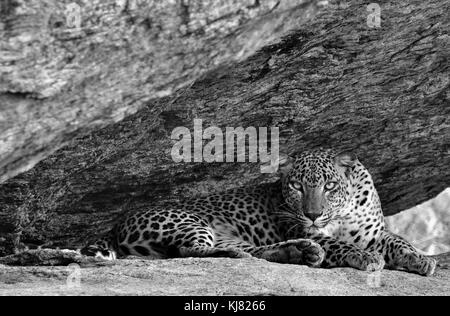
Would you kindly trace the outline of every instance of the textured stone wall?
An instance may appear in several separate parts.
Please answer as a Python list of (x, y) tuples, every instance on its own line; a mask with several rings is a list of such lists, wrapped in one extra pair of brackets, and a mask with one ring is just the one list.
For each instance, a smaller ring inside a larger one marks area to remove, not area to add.
[[(3, 183), (0, 187), (0, 236), (6, 244), (19, 238), (27, 244), (73, 247), (110, 228), (116, 217), (125, 212), (190, 196), (270, 181), (277, 175), (262, 175), (258, 164), (242, 163), (238, 164), (174, 163), (170, 155), (172, 145), (171, 132), (175, 127), (184, 126), (191, 128), (194, 118), (204, 119), (204, 127), (211, 126), (276, 126), (280, 128), (280, 146), (282, 151), (292, 153), (321, 146), (355, 151), (374, 176), (386, 214), (394, 214), (432, 198), (450, 185), (450, 97), (449, 93), (450, 3), (446, 0), (381, 2), (381, 28), (372, 28), (367, 25), (367, 1), (355, 0), (340, 4), (332, 3), (307, 24), (299, 26), (294, 22), (311, 8), (305, 3), (291, 10), (279, 6), (270, 14), (264, 7), (251, 9), (261, 14), (261, 21), (273, 21), (273, 32), (252, 33), (261, 25), (252, 23), (256, 29), (238, 27), (224, 38), (232, 42), (208, 41), (215, 49), (206, 51), (193, 49), (180, 55), (175, 51), (168, 65), (158, 64), (157, 53), (167, 56), (165, 51), (152, 46), (156, 51), (151, 54), (140, 47), (139, 34), (154, 34), (137, 13), (121, 13), (113, 29), (88, 32), (80, 38), (58, 39), (55, 34), (53, 47), (62, 54), (56, 59), (41, 57), (43, 61), (1, 77), (2, 152), (0, 168), (5, 179), (41, 160), (34, 168)], [(250, 54), (241, 34), (249, 34), (267, 40), (280, 35), (288, 25), (298, 29), (276, 44), (269, 45), (243, 61), (223, 64), (201, 76), (203, 71), (223, 61)], [(19, 20), (12, 18), (12, 28), (3, 22), (2, 35), (8, 32), (21, 43), (21, 29), (40, 31), (36, 24), (14, 26)], [(38, 75), (53, 74), (68, 85), (51, 85)], [(175, 40), (188, 43), (202, 34), (193, 32), (187, 36), (177, 32)], [(178, 63), (199, 53), (197, 66), (191, 69)], [(154, 68), (168, 67), (161, 78), (153, 74)], [(17, 56), (12, 53), (11, 67), (22, 67)], [(187, 88), (175, 90), (199, 75), (198, 80)], [(31, 85), (20, 85), (26, 78), (28, 68)], [(186, 75), (174, 79), (172, 68)], [(170, 90), (173, 95), (155, 99)], [(41, 41), (37, 40), (38, 49), (44, 49)], [(160, 41), (169, 45), (163, 36)]]

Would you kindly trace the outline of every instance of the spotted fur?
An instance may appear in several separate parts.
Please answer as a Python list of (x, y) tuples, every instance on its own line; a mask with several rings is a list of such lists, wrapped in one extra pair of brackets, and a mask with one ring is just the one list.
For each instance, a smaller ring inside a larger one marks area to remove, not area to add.
[(136, 256), (155, 258), (194, 257), (234, 257), (239, 258), (253, 256), (275, 262), (327, 267), (352, 267), (364, 270), (380, 270), (385, 266), (395, 269), (403, 269), (425, 275), (431, 275), (434, 271), (436, 263), (433, 259), (423, 256), (407, 242), (386, 230), (379, 199), (370, 174), (353, 154), (338, 154), (332, 150), (317, 150), (303, 153), (284, 166), (281, 181), (252, 188), (239, 189), (184, 201), (174, 207), (154, 208), (130, 214), (120, 221), (110, 234), (83, 249), (81, 253), (112, 259), (117, 257)]

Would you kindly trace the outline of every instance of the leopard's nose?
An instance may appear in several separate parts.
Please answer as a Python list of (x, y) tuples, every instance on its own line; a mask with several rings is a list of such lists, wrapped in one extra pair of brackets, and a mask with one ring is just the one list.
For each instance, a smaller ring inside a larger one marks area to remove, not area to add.
[(322, 212), (318, 213), (320, 212), (304, 212), (304, 215), (313, 221), (313, 222), (323, 214)]

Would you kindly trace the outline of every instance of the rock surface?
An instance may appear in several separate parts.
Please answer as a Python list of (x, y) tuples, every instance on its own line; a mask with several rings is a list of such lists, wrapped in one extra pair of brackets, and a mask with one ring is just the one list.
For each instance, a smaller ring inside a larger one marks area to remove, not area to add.
[(348, 268), (330, 269), (315, 269), (302, 266), (270, 263), (260, 259), (199, 259), (195, 258), (166, 260), (120, 260), (108, 266), (79, 268), (75, 266), (63, 267), (12, 267), (0, 265), (0, 295), (197, 295), (206, 296), (229, 295), (450, 295), (450, 271), (448, 267), (450, 256), (442, 256), (441, 266), (434, 276), (428, 278), (404, 272), (384, 270), (380, 273), (369, 273)]

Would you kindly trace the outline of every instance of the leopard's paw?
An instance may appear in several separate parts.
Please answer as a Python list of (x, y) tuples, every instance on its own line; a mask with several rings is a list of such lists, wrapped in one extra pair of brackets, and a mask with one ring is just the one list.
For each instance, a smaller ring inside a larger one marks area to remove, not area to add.
[(363, 271), (368, 271), (370, 272), (379, 271), (383, 269), (385, 265), (385, 262), (381, 254), (363, 251), (359, 251), (357, 252), (353, 252), (347, 255), (346, 262), (349, 266)]
[(405, 268), (409, 271), (414, 272), (415, 272), (421, 275), (426, 276), (430, 276), (434, 274), (436, 268), (437, 262), (436, 260), (430, 257), (419, 255), (412, 253), (405, 256), (407, 257)]
[(117, 259), (117, 255), (115, 251), (94, 245), (90, 245), (86, 247), (85, 247), (80, 250), (80, 253), (85, 256), (94, 257), (98, 259), (100, 259), (108, 261), (112, 261)]
[(319, 267), (322, 263), (325, 257), (325, 252), (319, 244), (307, 239), (292, 242), (287, 245), (287, 249), (289, 258), (289, 263), (306, 265), (312, 267)]

